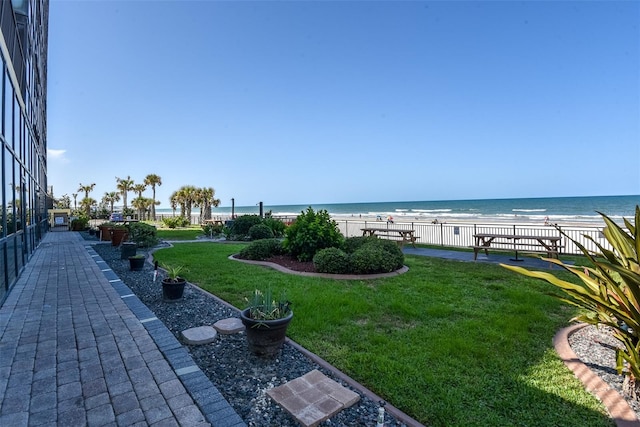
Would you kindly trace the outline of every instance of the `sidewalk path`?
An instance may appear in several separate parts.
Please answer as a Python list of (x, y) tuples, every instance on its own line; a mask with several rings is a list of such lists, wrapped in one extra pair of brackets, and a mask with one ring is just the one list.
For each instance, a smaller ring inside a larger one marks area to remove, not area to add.
[(76, 232), (49, 232), (45, 236), (0, 310), (0, 426), (62, 425), (67, 426), (242, 426), (246, 425), (197, 366), (187, 352), (166, 328), (115, 275), (99, 257)]

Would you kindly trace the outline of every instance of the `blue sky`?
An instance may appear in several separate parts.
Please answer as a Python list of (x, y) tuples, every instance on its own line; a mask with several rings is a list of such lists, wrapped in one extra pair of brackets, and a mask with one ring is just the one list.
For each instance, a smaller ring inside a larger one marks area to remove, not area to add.
[(262, 201), (267, 205), (534, 197), (640, 194), (640, 2), (632, 1), (433, 1), (233, 1), (50, 1), (48, 91), (48, 179), (56, 197), (77, 192), (79, 184), (97, 184), (91, 196), (99, 201), (105, 192), (116, 190), (116, 177), (131, 176), (138, 184), (150, 172), (161, 176), (163, 183), (156, 193), (162, 207), (168, 207), (170, 194), (184, 185), (214, 188), (223, 205), (250, 206)]

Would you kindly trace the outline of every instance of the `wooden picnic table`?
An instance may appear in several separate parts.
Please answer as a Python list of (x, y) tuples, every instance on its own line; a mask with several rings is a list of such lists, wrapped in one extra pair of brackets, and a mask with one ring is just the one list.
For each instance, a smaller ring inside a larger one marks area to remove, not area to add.
[(410, 243), (415, 249), (415, 241), (419, 238), (415, 236), (415, 230), (411, 229), (385, 228), (372, 228), (368, 227), (360, 229), (363, 231), (363, 236), (374, 236), (391, 238), (393, 240), (397, 240), (400, 245), (404, 245), (406, 243)]
[[(473, 234), (475, 241), (474, 248), (474, 260), (476, 260), (479, 251), (483, 249), (488, 257), (488, 249), (492, 243), (501, 244), (512, 244), (515, 252), (515, 257), (514, 261), (521, 261), (522, 259), (518, 258), (518, 247), (525, 246), (532, 246), (539, 245), (543, 247), (545, 252), (547, 252), (550, 258), (558, 258), (561, 236), (555, 236), (529, 235), (507, 234), (485, 233)], [(533, 242), (521, 243), (520, 240), (529, 240)]]

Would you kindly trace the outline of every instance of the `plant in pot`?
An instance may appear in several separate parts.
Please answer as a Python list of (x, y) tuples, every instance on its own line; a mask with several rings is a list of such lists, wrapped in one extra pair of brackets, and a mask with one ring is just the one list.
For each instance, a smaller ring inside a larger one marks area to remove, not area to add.
[(104, 222), (98, 226), (100, 239), (102, 241), (110, 241), (111, 239), (111, 230), (115, 223), (109, 221), (105, 222)]
[(181, 266), (161, 265), (166, 272), (166, 277), (162, 280), (163, 300), (167, 302), (174, 302), (182, 299), (186, 280), (178, 275), (184, 268)]
[(129, 256), (128, 259), (130, 263), (130, 270), (133, 271), (140, 271), (143, 269), (145, 261), (145, 256), (142, 254), (137, 254), (135, 255)]
[(122, 242), (127, 240), (129, 230), (127, 226), (121, 225), (116, 225), (111, 228), (111, 240), (112, 246), (119, 246)]
[(283, 293), (278, 301), (274, 298), (270, 288), (263, 292), (256, 289), (253, 294), (248, 307), (241, 311), (240, 318), (246, 329), (247, 344), (250, 351), (259, 356), (273, 357), (277, 354), (285, 341), (287, 328), (293, 316), (293, 312), (291, 308), (291, 302), (288, 301)]

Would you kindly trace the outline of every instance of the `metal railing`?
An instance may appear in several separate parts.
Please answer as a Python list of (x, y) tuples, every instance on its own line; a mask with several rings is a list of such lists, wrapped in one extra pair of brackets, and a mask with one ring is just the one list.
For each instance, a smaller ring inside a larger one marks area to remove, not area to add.
[[(531, 236), (561, 236), (562, 238), (559, 244), (561, 253), (572, 254), (581, 254), (580, 249), (573, 243), (572, 239), (583, 245), (589, 250), (596, 251), (598, 247), (592, 242), (583, 236), (589, 236), (606, 249), (611, 249), (602, 232), (603, 227), (592, 226), (578, 227), (564, 226), (557, 229), (553, 226), (485, 224), (455, 223), (445, 223), (405, 222), (399, 221), (389, 224), (383, 221), (337, 220), (338, 228), (345, 237), (362, 236), (362, 228), (373, 227), (380, 228), (413, 229), (417, 238), (417, 243), (445, 247), (470, 247), (474, 245), (474, 234), (481, 233), (526, 235)], [(526, 244), (519, 246), (519, 251), (528, 251), (543, 252), (542, 248), (532, 241), (530, 246)], [(509, 243), (502, 244), (495, 242), (492, 246), (506, 249), (510, 247)]]

